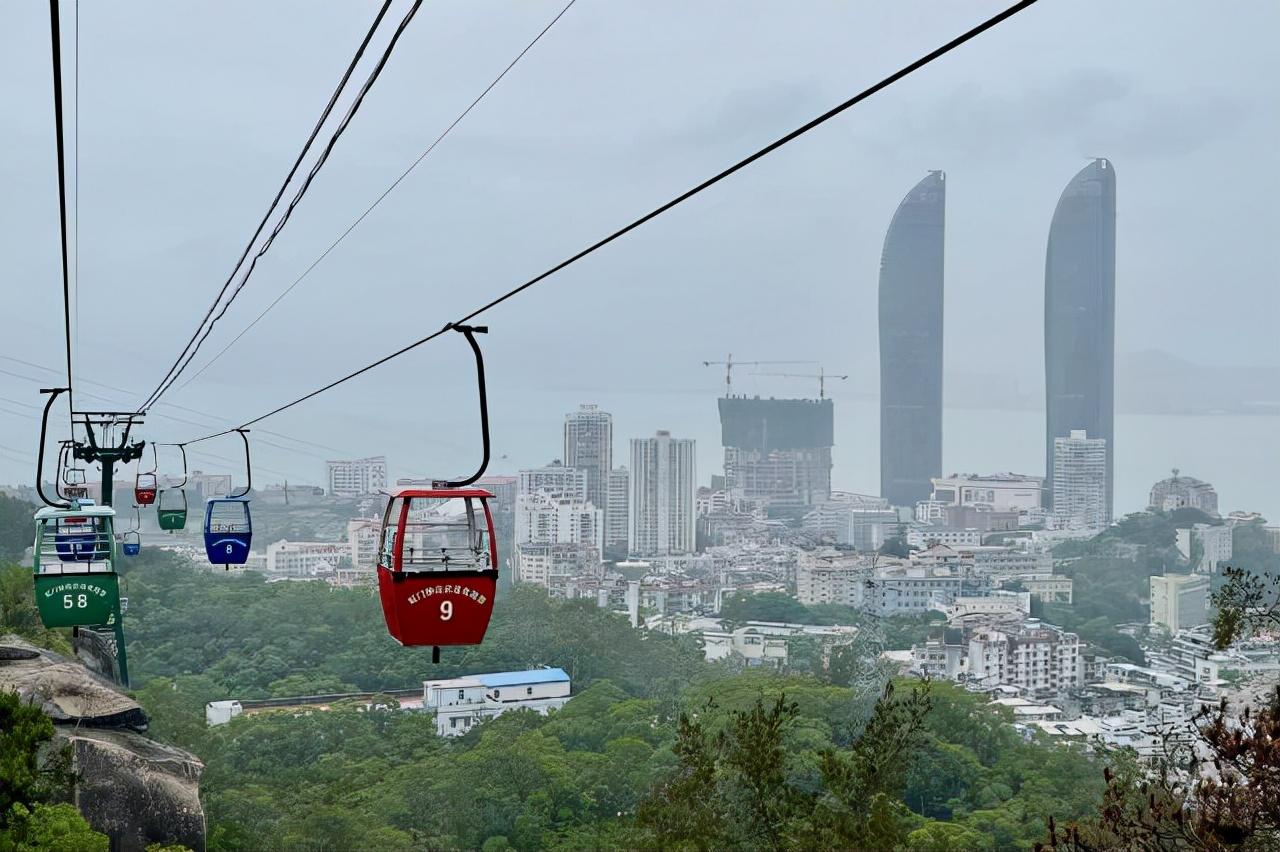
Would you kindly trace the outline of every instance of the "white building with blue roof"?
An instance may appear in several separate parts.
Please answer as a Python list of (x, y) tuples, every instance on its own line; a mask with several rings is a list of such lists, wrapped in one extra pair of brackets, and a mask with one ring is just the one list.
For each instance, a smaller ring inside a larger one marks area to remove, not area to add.
[(516, 708), (528, 708), (542, 714), (563, 706), (570, 698), (570, 678), (563, 669), (556, 667), (542, 667), (530, 670), (479, 674), (458, 678), (424, 681), (424, 712), (435, 713), (439, 736), (460, 736), (477, 723)]

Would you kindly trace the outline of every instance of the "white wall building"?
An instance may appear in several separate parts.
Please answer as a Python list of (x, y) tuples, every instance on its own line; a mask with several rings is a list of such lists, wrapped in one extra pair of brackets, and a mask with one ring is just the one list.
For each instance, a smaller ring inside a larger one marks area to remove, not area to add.
[(946, 478), (933, 478), (931, 502), (943, 506), (982, 506), (998, 512), (1023, 511), (1040, 508), (1043, 480), (1039, 477), (1005, 473), (984, 476), (954, 474)]
[(1150, 576), (1150, 624), (1165, 627), (1171, 634), (1208, 623), (1208, 600), (1210, 585), (1209, 576), (1202, 574), (1176, 575), (1168, 574), (1163, 576)]
[(1078, 635), (1029, 619), (1018, 631), (989, 630), (977, 632), (970, 639), (968, 661), (970, 677), (983, 686), (1013, 686), (1026, 695), (1045, 695), (1058, 694), (1080, 686), (1080, 644)]
[(883, 616), (905, 613), (918, 614), (931, 610), (944, 609), (952, 604), (965, 586), (963, 575), (951, 566), (913, 566), (878, 567), (870, 578), (864, 581), (864, 606), (875, 614)]
[(345, 542), (291, 542), (284, 539), (268, 545), (266, 549), (266, 569), (268, 573), (297, 577), (310, 577), (322, 573), (330, 573), (336, 570), (340, 559), (350, 553), (349, 545)]
[(830, 500), (819, 504), (804, 515), (803, 528), (814, 535), (825, 544), (847, 544), (864, 551), (877, 550), (898, 525), (898, 515), (883, 498), (844, 492), (833, 492)]
[(540, 668), (532, 670), (482, 674), (465, 677), (424, 682), (424, 712), (435, 714), (437, 734), (443, 737), (460, 736), (485, 719), (496, 717), (510, 709), (527, 708), (544, 715), (552, 709), (559, 709), (570, 700), (570, 677), (561, 668)]
[(602, 568), (599, 551), (591, 543), (546, 543), (524, 542), (516, 545), (512, 558), (513, 582), (538, 585), (558, 594), (564, 594), (572, 580), (587, 577), (599, 577)]
[(558, 461), (543, 467), (519, 471), (518, 495), (527, 495), (543, 492), (552, 497), (587, 501), (587, 476), (586, 471), (562, 465)]
[(603, 547), (603, 513), (589, 502), (549, 496), (545, 491), (532, 494), (522, 494), (517, 497), (515, 520), (515, 542), (520, 543), (572, 543), (590, 544), (599, 552)]
[(668, 431), (658, 431), (653, 438), (631, 439), (631, 489), (629, 535), (629, 550), (632, 555), (645, 556), (692, 552), (695, 548), (696, 447), (694, 439), (674, 439)]
[(1107, 451), (1106, 440), (1102, 438), (1089, 438), (1085, 430), (1072, 430), (1068, 437), (1055, 437), (1054, 442), (1054, 459), (1052, 508), (1055, 525), (1061, 528), (1102, 529), (1110, 523), (1107, 505)]
[(381, 521), (374, 518), (357, 518), (349, 521), (347, 527), (348, 557), (355, 568), (373, 571), (376, 567), (378, 541), (381, 528)]
[(327, 490), (330, 495), (352, 497), (374, 494), (387, 489), (387, 465), (385, 455), (353, 460), (327, 460)]
[(983, 530), (971, 528), (931, 527), (914, 527), (908, 530), (907, 537), (908, 544), (914, 547), (921, 548), (936, 544), (940, 544), (953, 547), (981, 545), (984, 534)]
[(1227, 525), (1196, 524), (1190, 528), (1181, 528), (1176, 531), (1176, 544), (1183, 557), (1190, 560), (1195, 551), (1199, 551), (1197, 563), (1191, 566), (1193, 571), (1204, 574), (1216, 574), (1222, 565), (1230, 563), (1233, 553), (1233, 528)]
[(823, 604), (836, 604), (860, 608), (863, 602), (863, 583), (870, 575), (871, 569), (866, 559), (856, 554), (829, 550), (801, 552), (796, 563), (796, 599), (804, 605)]

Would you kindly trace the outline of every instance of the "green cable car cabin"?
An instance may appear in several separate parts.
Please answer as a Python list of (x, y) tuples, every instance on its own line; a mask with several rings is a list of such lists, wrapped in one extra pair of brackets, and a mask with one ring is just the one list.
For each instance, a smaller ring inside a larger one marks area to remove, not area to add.
[(185, 490), (178, 488), (167, 488), (159, 491), (156, 505), (158, 526), (161, 530), (171, 532), (179, 531), (185, 528), (188, 512)]
[(114, 624), (120, 607), (119, 580), (115, 570), (116, 548), (113, 526), (115, 514), (111, 507), (73, 502), (71, 508), (42, 508), (35, 513), (34, 574), (35, 598), (42, 623), (48, 628)]

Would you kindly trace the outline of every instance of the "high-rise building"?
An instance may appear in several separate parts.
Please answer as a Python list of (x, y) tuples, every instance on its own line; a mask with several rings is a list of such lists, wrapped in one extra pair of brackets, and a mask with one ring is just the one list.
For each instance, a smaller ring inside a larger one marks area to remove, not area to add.
[(586, 475), (586, 499), (600, 509), (607, 511), (608, 487), (608, 477), (612, 467), (612, 416), (593, 405), (581, 405), (578, 411), (566, 415), (564, 426), (564, 465), (585, 471)]
[(945, 181), (943, 171), (932, 171), (905, 196), (893, 216), (883, 244), (879, 282), (880, 400), (880, 463), (881, 495), (897, 506), (912, 506), (931, 495), (930, 479), (942, 474), (942, 414)]
[(733, 496), (774, 506), (805, 507), (816, 505), (829, 499), (831, 491), (831, 450), (833, 443), (833, 404), (831, 400), (785, 399), (767, 399), (734, 396), (718, 399), (727, 488)]
[(674, 439), (668, 431), (658, 431), (654, 437), (631, 440), (629, 550), (635, 556), (654, 556), (689, 553), (695, 549), (695, 514), (696, 456), (694, 439)]
[(1109, 521), (1113, 514), (1114, 452), (1114, 384), (1116, 183), (1113, 165), (1100, 157), (1076, 174), (1060, 196), (1051, 224), (1046, 255), (1045, 292), (1046, 452), (1047, 493), (1055, 493), (1053, 478), (1055, 441), (1078, 429), (1106, 442), (1105, 518)]
[(607, 500), (605, 514), (604, 552), (607, 558), (616, 559), (623, 559), (627, 556), (630, 494), (630, 476), (627, 467), (619, 467), (610, 471), (607, 482)]
[(326, 462), (327, 472), (328, 494), (335, 496), (356, 497), (380, 492), (387, 489), (387, 465), (385, 455), (353, 460), (331, 460)]
[(1110, 523), (1110, 515), (1107, 498), (1109, 445), (1105, 439), (1090, 437), (1085, 430), (1072, 430), (1068, 436), (1055, 438), (1051, 470), (1053, 517), (1058, 528), (1101, 529)]

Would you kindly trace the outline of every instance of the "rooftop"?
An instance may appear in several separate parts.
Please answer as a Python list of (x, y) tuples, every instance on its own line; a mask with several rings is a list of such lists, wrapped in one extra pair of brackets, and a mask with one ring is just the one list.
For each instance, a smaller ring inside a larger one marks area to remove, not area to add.
[(544, 683), (567, 682), (571, 679), (564, 670), (558, 667), (549, 667), (531, 670), (480, 674), (473, 676), (487, 687), (498, 687)]

